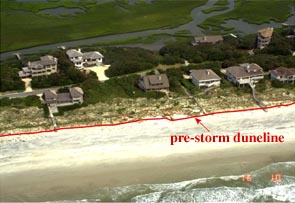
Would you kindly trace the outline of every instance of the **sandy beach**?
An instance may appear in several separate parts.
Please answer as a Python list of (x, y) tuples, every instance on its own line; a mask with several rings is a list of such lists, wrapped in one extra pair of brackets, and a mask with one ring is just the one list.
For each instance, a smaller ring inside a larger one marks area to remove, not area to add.
[(295, 152), (294, 148), (295, 140), (295, 105), (272, 109), (265, 112), (261, 110), (208, 116), (202, 118), (202, 122), (211, 130), (210, 134), (233, 134), (237, 132), (252, 134), (260, 134), (264, 131), (284, 135), (284, 143), (178, 143), (174, 146), (170, 146), (170, 134), (190, 134), (205, 133), (204, 129), (196, 124), (194, 119), (173, 122), (167, 121), (149, 121), (113, 127), (99, 127), (86, 129), (66, 130), (50, 133), (1, 138), (0, 176), (1, 201), (44, 201), (70, 199), (96, 198), (96, 194), (99, 187), (129, 185), (141, 183), (167, 183), (188, 180), (202, 177), (241, 174), (248, 173), (270, 163), (288, 161), (295, 161)]

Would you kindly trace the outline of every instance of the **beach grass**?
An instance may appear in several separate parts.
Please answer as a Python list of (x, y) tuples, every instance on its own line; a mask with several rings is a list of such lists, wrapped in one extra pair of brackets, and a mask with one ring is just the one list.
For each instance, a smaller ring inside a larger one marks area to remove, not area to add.
[[(164, 1), (156, 0), (150, 4), (140, 1), (133, 5), (129, 5), (126, 1), (119, 1), (103, 3), (98, 3), (95, 1), (76, 1), (65, 1), (43, 2), (27, 2), (25, 3), (13, 1), (1, 1), (1, 52), (46, 44), (88, 38), (112, 34), (131, 32), (143, 30), (162, 28), (171, 28), (185, 23), (191, 20), (190, 11), (194, 8), (202, 5), (206, 2), (205, 0), (185, 1)], [(55, 16), (46, 14), (39, 14), (41, 10), (58, 7), (73, 8), (81, 8), (84, 12), (73, 15), (67, 15)], [(118, 6), (119, 6), (126, 10), (119, 9)]]
[[(276, 0), (270, 1), (245, 1), (235, 0), (235, 9), (227, 13), (211, 17), (202, 22), (198, 26), (206, 30), (210, 30), (210, 28), (215, 28), (222, 31), (223, 27), (221, 25), (227, 20), (232, 19), (236, 20), (240, 19), (245, 21), (249, 23), (258, 24), (268, 23), (270, 21), (280, 22), (284, 22), (290, 15), (291, 8), (290, 6), (295, 3), (294, 0), (288, 0), (280, 1)], [(211, 9), (214, 7), (210, 8)]]

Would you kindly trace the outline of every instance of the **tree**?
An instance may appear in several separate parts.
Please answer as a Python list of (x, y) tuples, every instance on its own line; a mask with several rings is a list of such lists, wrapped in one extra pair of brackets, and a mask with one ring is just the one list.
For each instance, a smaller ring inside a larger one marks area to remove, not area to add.
[(153, 67), (158, 65), (159, 61), (159, 56), (155, 53), (151, 51), (138, 48), (110, 48), (108, 53), (105, 57), (108, 59), (105, 59), (111, 63), (111, 65), (107, 71), (105, 72), (108, 77), (112, 77), (136, 72), (153, 68)]
[(255, 34), (252, 34), (248, 35), (241, 37), (238, 45), (238, 48), (243, 49), (254, 49), (256, 46), (256, 36)]
[(20, 90), (24, 90), (25, 88), (24, 83), (21, 79), (18, 74), (18, 71), (20, 71), (21, 65), (20, 61), (19, 61), (15, 59), (11, 59), (6, 61), (1, 62), (0, 67), (0, 79), (1, 85), (0, 90), (3, 91)]

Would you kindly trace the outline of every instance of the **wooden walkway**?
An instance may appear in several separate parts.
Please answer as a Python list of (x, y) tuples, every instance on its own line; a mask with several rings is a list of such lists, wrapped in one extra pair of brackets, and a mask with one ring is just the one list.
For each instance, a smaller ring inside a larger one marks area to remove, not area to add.
[(256, 97), (255, 87), (253, 83), (251, 81), (249, 84), (251, 88), (252, 92), (252, 96), (255, 101), (263, 110), (267, 112), (268, 111), (264, 108), (268, 105), (265, 104), (260, 100)]
[(49, 115), (52, 121), (52, 122), (54, 129), (58, 127), (57, 126), (56, 120), (53, 114), (51, 107), (47, 105), (49, 111)]
[(189, 97), (190, 98), (198, 105), (202, 113), (206, 114), (207, 112), (206, 111), (202, 106), (195, 96), (190, 93), (183, 85), (180, 86), (183, 88), (185, 92)]

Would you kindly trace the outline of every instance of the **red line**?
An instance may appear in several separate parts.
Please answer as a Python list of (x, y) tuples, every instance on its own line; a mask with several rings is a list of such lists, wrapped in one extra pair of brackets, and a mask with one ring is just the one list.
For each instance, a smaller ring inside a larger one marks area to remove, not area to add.
[[(60, 130), (73, 129), (89, 128), (94, 127), (98, 127), (117, 126), (132, 123), (155, 120), (161, 120), (176, 121), (185, 120), (189, 119), (194, 118), (209, 116), (218, 114), (231, 113), (242, 112), (258, 110), (262, 110), (275, 108), (282, 107), (287, 107), (295, 104), (295, 102), (291, 102), (293, 103), (285, 104), (280, 104), (272, 106), (270, 106), (262, 108), (252, 108), (236, 110), (230, 110), (213, 112), (197, 116), (191, 116), (177, 119), (169, 118), (163, 117), (165, 118), (147, 118), (134, 120), (122, 122), (111, 124), (97, 124), (78, 126), (64, 127), (46, 130), (42, 130), (38, 131), (28, 132), (12, 133), (0, 135), (0, 139), (1, 137), (14, 136), (26, 135), (33, 134), (38, 134), (42, 133), (55, 132)], [(203, 127), (205, 127), (209, 133), (209, 130), (201, 123)]]
[(203, 123), (200, 123), (209, 133), (210, 131)]

